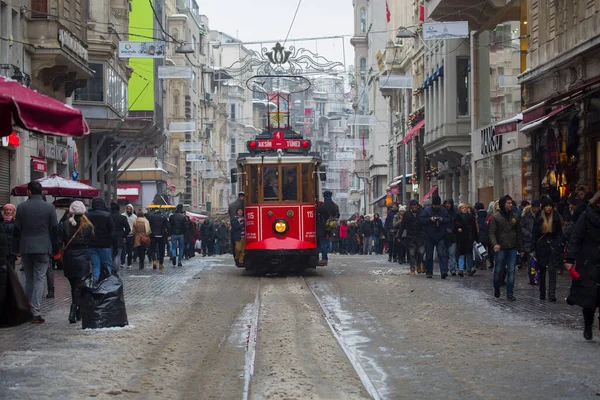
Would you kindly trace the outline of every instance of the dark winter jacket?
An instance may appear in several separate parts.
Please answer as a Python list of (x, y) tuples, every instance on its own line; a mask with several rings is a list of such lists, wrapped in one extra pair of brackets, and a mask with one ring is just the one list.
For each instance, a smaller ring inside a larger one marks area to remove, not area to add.
[[(424, 236), (428, 239), (434, 242), (438, 242), (446, 237), (448, 233), (448, 230), (452, 230), (452, 225), (446, 209), (443, 206), (438, 209), (434, 209), (433, 207), (428, 207), (420, 213), (419, 222), (423, 230)], [(432, 218), (436, 218), (436, 220), (432, 222)]]
[(449, 202), (451, 206), (447, 211), (450, 222), (447, 226), (447, 234), (445, 238), (446, 244), (449, 245), (456, 242), (456, 237), (453, 231), (453, 222), (455, 218), (458, 214), (457, 210), (456, 210), (454, 201), (451, 197), (444, 200), (444, 203)]
[(121, 214), (119, 208), (118, 204), (114, 203), (111, 206), (111, 217), (113, 221), (114, 226), (113, 241), (113, 248), (120, 248), (124, 247), (123, 239), (127, 237), (131, 231), (129, 223), (127, 218)]
[(7, 257), (15, 257), (14, 254), (14, 249), (13, 245), (14, 245), (13, 237), (15, 224), (13, 218), (13, 220), (9, 222), (3, 221), (0, 220), (0, 224), (4, 225), (3, 226), (3, 231), (4, 231), (6, 235), (7, 245)]
[(364, 237), (372, 236), (374, 232), (374, 228), (373, 221), (367, 221), (365, 220), (361, 226), (360, 228), (360, 232)]
[(394, 230), (394, 219), (398, 213), (399, 211), (400, 210), (396, 210), (390, 209), (387, 214), (384, 226), (385, 230), (389, 233)]
[(323, 206), (325, 205), (320, 205), (317, 207), (316, 230), (316, 236), (319, 237), (326, 237), (326, 231), (325, 227), (326, 223), (329, 218), (329, 214), (328, 210)]
[(214, 228), (212, 223), (207, 219), (205, 219), (203, 223), (200, 226), (200, 233), (203, 241), (207, 241), (214, 240)]
[(184, 235), (186, 227), (186, 215), (181, 212), (176, 212), (169, 217), (170, 235)]
[(600, 284), (600, 208), (589, 206), (586, 212), (581, 215), (574, 228), (569, 239), (566, 258), (568, 263), (575, 263), (575, 267), (581, 278), (572, 281), (570, 293), (567, 302), (572, 305), (577, 305), (587, 308), (594, 308), (600, 305), (600, 299), (598, 296), (598, 286)]
[(325, 198), (323, 205), (323, 206), (327, 211), (330, 219), (331, 218), (338, 219), (340, 216), (339, 207), (333, 200), (329, 198)]
[(85, 214), (94, 227), (94, 234), (89, 243), (89, 248), (111, 248), (113, 243), (113, 234), (115, 229), (113, 220), (106, 206), (106, 204), (102, 198), (96, 198), (92, 200), (91, 209)]
[(234, 242), (241, 241), (245, 236), (245, 221), (244, 217), (237, 216), (233, 219), (232, 230), (232, 238)]
[(157, 211), (149, 215), (147, 218), (149, 222), (151, 231), (152, 232), (152, 236), (157, 237), (165, 236), (169, 234), (170, 230), (170, 226), (169, 221), (161, 212), (157, 210)]
[(74, 216), (77, 226), (72, 226), (68, 220), (59, 225), (58, 233), (59, 243), (66, 246), (72, 237), (73, 239), (69, 245), (65, 250), (63, 254), (63, 261), (64, 275), (69, 279), (81, 279), (87, 276), (90, 272), (90, 258), (88, 250), (94, 234), (91, 227), (87, 227), (82, 230), (73, 238), (79, 227), (81, 218), (80, 216)]
[(0, 221), (0, 266), (3, 266), (7, 264), (7, 257), (9, 253), (9, 248), (8, 239), (5, 230), (3, 221)]
[(223, 223), (222, 222), (219, 228), (219, 239), (218, 239), (221, 245), (224, 246), (226, 245), (230, 236), (230, 229)]
[(467, 213), (465, 218), (459, 213), (454, 217), (453, 232), (456, 238), (456, 256), (471, 254), (473, 250), (473, 243), (479, 240), (475, 218), (471, 214)]
[(377, 237), (381, 237), (380, 236), (385, 234), (385, 232), (383, 224), (381, 218), (375, 219), (375, 217), (372, 221), (373, 227), (373, 235)]
[(405, 212), (400, 225), (399, 230), (396, 237), (401, 238), (404, 236), (404, 232), (406, 232), (406, 238), (414, 242), (418, 245), (422, 244), (424, 239), (424, 235), (422, 226), (419, 222), (420, 216), (423, 211), (419, 209), (415, 215), (410, 209)]
[(520, 220), (516, 214), (512, 212), (507, 214), (502, 212), (498, 212), (493, 215), (489, 224), (489, 232), (490, 246), (500, 245), (501, 249), (516, 249), (520, 252), (524, 251)]
[(486, 210), (478, 210), (476, 217), (478, 227), (479, 235), (479, 239), (481, 243), (487, 245), (489, 241), (489, 237), (488, 233), (489, 227), (487, 221), (488, 214)]
[(534, 251), (533, 240), (533, 234), (536, 217), (531, 211), (531, 205), (524, 208), (521, 219), (521, 228), (523, 239), (524, 247), (524, 251), (528, 253)]
[(553, 211), (552, 233), (546, 234), (542, 234), (543, 217), (544, 211), (542, 210), (535, 218), (532, 234), (532, 240), (531, 251), (535, 251), (538, 262), (541, 266), (549, 266), (551, 262), (556, 262), (562, 255), (563, 246), (561, 245), (563, 239), (561, 221), (559, 214)]

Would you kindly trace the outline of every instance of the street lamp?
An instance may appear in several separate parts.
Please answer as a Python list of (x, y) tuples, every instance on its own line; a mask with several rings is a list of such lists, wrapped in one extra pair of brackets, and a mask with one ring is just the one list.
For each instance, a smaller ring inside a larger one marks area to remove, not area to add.
[(191, 54), (195, 52), (192, 46), (189, 44), (185, 42), (182, 42), (180, 46), (175, 50), (175, 53), (180, 54)]
[(418, 35), (416, 33), (411, 31), (404, 27), (400, 27), (397, 32), (396, 37), (397, 38), (414, 38)]

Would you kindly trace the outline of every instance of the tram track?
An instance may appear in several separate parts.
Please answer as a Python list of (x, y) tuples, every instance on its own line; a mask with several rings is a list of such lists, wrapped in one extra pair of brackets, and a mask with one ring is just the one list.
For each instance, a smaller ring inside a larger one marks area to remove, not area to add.
[[(279, 367), (272, 366), (257, 368), (257, 359), (259, 363), (265, 352), (273, 352), (272, 348), (261, 347), (261, 343), (272, 343), (272, 338), (265, 337), (278, 330), (272, 326), (267, 328), (278, 317), (272, 312), (279, 303), (284, 303), (294, 297), (298, 297), (297, 304), (287, 305), (291, 310), (295, 306), (298, 314), (305, 314), (296, 318), (295, 323), (300, 324), (309, 331), (319, 331), (312, 340), (327, 341), (326, 347), (331, 348), (333, 338), (338, 347), (336, 357), (338, 363), (345, 363), (349, 365), (338, 370), (352, 375), (359, 389), (347, 398), (370, 398), (378, 400), (383, 398), (367, 373), (353, 344), (348, 342), (338, 328), (335, 314), (327, 308), (326, 304), (305, 276), (281, 278), (258, 278), (255, 298), (252, 308), (251, 322), (247, 325), (245, 354), (243, 399), (269, 397), (262, 393), (257, 386), (267, 386), (259, 380), (264, 377), (264, 371), (269, 369), (268, 379), (277, 372), (278, 367), (286, 369), (286, 362), (294, 351), (284, 352), (277, 359), (280, 363)], [(292, 358), (298, 364), (307, 361), (316, 365), (304, 366), (306, 370), (319, 369), (318, 365), (323, 364), (328, 354), (316, 351), (311, 356), (311, 344), (302, 343), (308, 348), (301, 348), (297, 356), (299, 360)], [(284, 331), (278, 340), (293, 347), (299, 343), (292, 343), (297, 337), (290, 340)], [(303, 393), (301, 397), (314, 398), (331, 398), (332, 393), (322, 396), (310, 392)], [(288, 367), (295, 372), (302, 370), (302, 366), (293, 362)], [(274, 288), (285, 296), (269, 297), (269, 293), (274, 294)], [(320, 328), (309, 328), (311, 324), (320, 326)], [(319, 391), (316, 384), (310, 388)], [(309, 379), (310, 374), (299, 378)], [(335, 380), (336, 376), (329, 378)], [(290, 324), (290, 319), (285, 320)], [(297, 292), (300, 296), (294, 296)]]

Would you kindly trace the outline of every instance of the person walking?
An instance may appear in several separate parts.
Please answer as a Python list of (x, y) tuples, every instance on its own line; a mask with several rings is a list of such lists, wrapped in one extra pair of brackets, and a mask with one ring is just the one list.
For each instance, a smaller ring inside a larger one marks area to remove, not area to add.
[(342, 220), (340, 221), (339, 232), (339, 238), (340, 242), (339, 244), (340, 254), (348, 254), (348, 224), (346, 220)]
[(237, 267), (244, 267), (245, 243), (245, 225), (244, 210), (240, 207), (237, 211), (237, 216), (233, 219), (232, 232), (231, 234), (234, 242), (235, 251), (234, 252), (234, 257), (235, 263)]
[(388, 262), (396, 261), (395, 256), (397, 252), (396, 245), (396, 233), (397, 231), (394, 227), (394, 220), (398, 214), (399, 206), (397, 202), (394, 202), (386, 217), (384, 227), (386, 234), (388, 246)]
[(383, 223), (380, 217), (379, 213), (374, 213), (372, 224), (373, 224), (373, 230), (374, 248), (375, 254), (379, 254), (379, 255), (383, 254), (382, 248), (383, 248), (382, 238), (385, 234)]
[(374, 232), (373, 223), (371, 220), (369, 215), (366, 215), (364, 221), (361, 226), (361, 234), (363, 242), (363, 255), (370, 255), (373, 250), (373, 230)]
[[(483, 203), (477, 202), (475, 205), (475, 217), (477, 225), (479, 240), (489, 254), (489, 237), (488, 232), (489, 228), (487, 222), (487, 218), (488, 214)], [(486, 269), (486, 260), (481, 260), (479, 265), (477, 266), (481, 269)]]
[(165, 215), (158, 208), (154, 213), (150, 214), (148, 218), (147, 218), (150, 225), (151, 235), (151, 241), (149, 253), (152, 260), (153, 269), (158, 269), (156, 268), (164, 269), (164, 259), (166, 248), (166, 244), (169, 239), (168, 235), (170, 231), (170, 226), (169, 221)]
[(467, 206), (464, 204), (459, 204), (459, 213), (455, 216), (454, 221), (453, 232), (456, 238), (456, 253), (458, 257), (458, 265), (459, 269), (458, 274), (461, 278), (464, 276), (465, 266), (467, 271), (467, 275), (471, 276), (475, 273), (476, 269), (473, 268), (473, 248), (474, 242), (479, 241), (476, 221), (472, 214), (468, 210)]
[(330, 217), (328, 212), (326, 208), (324, 207), (323, 202), (319, 202), (316, 209), (317, 216), (316, 221), (316, 230), (317, 246), (321, 253), (321, 260), (317, 262), (319, 266), (327, 266), (328, 262), (328, 251), (329, 243), (327, 233), (326, 225)]
[(449, 271), (452, 276), (456, 276), (457, 272), (457, 260), (456, 247), (457, 249), (456, 237), (453, 231), (453, 222), (457, 214), (455, 207), (454, 200), (451, 198), (447, 198), (442, 205), (446, 208), (450, 222), (447, 228), (448, 232), (445, 238), (445, 244), (447, 252), (448, 264)]
[(448, 215), (447, 209), (441, 206), (441, 200), (439, 196), (434, 196), (432, 200), (432, 205), (424, 210), (419, 217), (419, 223), (423, 228), (425, 239), (425, 248), (426, 256), (425, 260), (426, 268), (426, 278), (433, 278), (433, 255), (435, 249), (440, 267), (441, 278), (446, 279), (448, 275), (448, 259), (445, 241), (448, 234), (448, 226), (451, 226), (451, 221)]
[(532, 204), (523, 208), (521, 216), (521, 227), (523, 239), (525, 256), (523, 258), (521, 267), (527, 268), (528, 262), (532, 252), (534, 252), (535, 244), (533, 240), (533, 232), (537, 216), (541, 208), (541, 202), (533, 199)]
[(134, 258), (133, 245), (134, 240), (133, 235), (133, 225), (137, 217), (132, 204), (128, 204), (126, 207), (126, 211), (122, 214), (127, 220), (130, 228), (130, 232), (126, 237), (125, 245), (121, 254), (121, 265), (124, 265), (127, 261), (127, 268), (131, 267)]
[(207, 217), (203, 222), (200, 227), (201, 243), (203, 253), (202, 257), (212, 256), (214, 251), (214, 229), (212, 224)]
[(557, 265), (561, 260), (562, 254), (561, 242), (562, 244), (562, 228), (560, 216), (554, 209), (554, 202), (548, 197), (544, 197), (541, 202), (542, 206), (541, 212), (537, 215), (533, 229), (532, 236), (532, 254), (537, 260), (540, 271), (539, 280), (540, 300), (546, 300), (546, 276), (548, 276), (548, 301), (556, 302), (555, 291), (556, 293)]
[(185, 249), (185, 236), (187, 225), (187, 220), (183, 208), (183, 204), (178, 204), (176, 207), (176, 211), (169, 218), (169, 222), (171, 242), (171, 248), (172, 252), (171, 257), (172, 265), (181, 267)]
[(1, 219), (3, 223), (3, 227), (7, 240), (7, 244), (6, 265), (14, 269), (16, 261), (16, 256), (13, 251), (13, 241), (15, 221), (16, 207), (12, 204), (9, 203), (4, 205), (2, 209), (2, 214)]
[(86, 216), (94, 227), (94, 234), (89, 243), (88, 250), (90, 254), (93, 274), (95, 279), (99, 281), (102, 266), (105, 266), (110, 274), (111, 270), (111, 266), (113, 262), (112, 252), (113, 236), (115, 230), (113, 220), (106, 206), (104, 199), (98, 197), (93, 199), (91, 204), (91, 208), (86, 214)]
[(572, 230), (567, 247), (566, 260), (565, 266), (573, 280), (567, 300), (568, 305), (577, 305), (583, 307), (584, 327), (584, 338), (591, 341), (593, 337), (593, 323), (596, 310), (600, 305), (600, 189), (590, 198), (587, 210), (580, 216)]
[(57, 245), (58, 225), (56, 212), (53, 206), (42, 199), (42, 187), (39, 182), (33, 181), (28, 184), (28, 200), (18, 206), (16, 213), (13, 239), (17, 257), (21, 256), (26, 278), (26, 291), (31, 303), (31, 309), (33, 317), (32, 323), (37, 324), (45, 322), (40, 313), (46, 275), (50, 262), (50, 256), (57, 252)]
[(523, 254), (523, 241), (520, 221), (518, 216), (512, 211), (513, 203), (509, 196), (504, 196), (499, 201), (499, 211), (492, 216), (489, 226), (489, 232), (490, 246), (493, 248), (495, 256), (494, 275), (493, 283), (494, 287), (494, 297), (500, 298), (500, 289), (503, 273), (506, 268), (507, 275), (507, 299), (510, 301), (515, 301), (514, 293), (515, 269), (518, 253)]
[(71, 302), (70, 311), (68, 319), (71, 324), (81, 319), (80, 306), (80, 283), (90, 272), (90, 264), (91, 260), (88, 248), (94, 234), (94, 228), (91, 222), (85, 215), (86, 211), (85, 205), (80, 201), (75, 201), (70, 205), (69, 212), (70, 217), (61, 223), (58, 230), (58, 238), (63, 250), (62, 254), (64, 275), (69, 281), (71, 288)]
[(113, 243), (113, 261), (112, 265), (114, 270), (118, 272), (120, 268), (124, 268), (124, 263), (122, 263), (122, 256), (126, 243), (126, 239), (131, 232), (131, 230), (128, 219), (120, 213), (120, 208), (118, 204), (112, 201), (111, 206), (111, 217), (113, 221), (114, 228), (112, 241)]
[(144, 269), (146, 252), (148, 250), (151, 243), (151, 230), (149, 222), (142, 211), (138, 211), (136, 220), (134, 221), (133, 236), (134, 240), (133, 245), (134, 249), (137, 253), (139, 261), (139, 270)]

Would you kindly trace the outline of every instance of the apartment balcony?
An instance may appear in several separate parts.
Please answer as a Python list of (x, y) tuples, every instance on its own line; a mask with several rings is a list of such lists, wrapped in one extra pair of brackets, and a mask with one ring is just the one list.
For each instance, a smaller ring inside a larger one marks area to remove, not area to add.
[(475, 30), (480, 31), (493, 29), (498, 24), (509, 21), (520, 21), (521, 17), (521, 0), (488, 0), (484, 1), (478, 0), (431, 0), (425, 3), (426, 13), (426, 19), (431, 19), (437, 21), (468, 21), (469, 25), (469, 30)]

